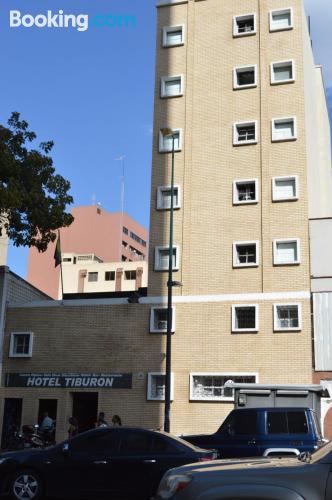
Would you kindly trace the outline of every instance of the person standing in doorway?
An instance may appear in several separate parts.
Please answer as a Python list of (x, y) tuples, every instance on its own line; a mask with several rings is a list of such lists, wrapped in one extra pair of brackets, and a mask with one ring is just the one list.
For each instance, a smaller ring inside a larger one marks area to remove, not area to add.
[(97, 422), (95, 423), (95, 427), (109, 427), (109, 425), (105, 419), (105, 414), (104, 412), (100, 412), (98, 416)]
[(71, 439), (77, 435), (79, 430), (78, 423), (77, 419), (74, 417), (70, 417), (69, 420), (69, 424), (68, 435), (68, 439)]
[(118, 415), (114, 415), (112, 418), (112, 425), (113, 427), (118, 426), (122, 426), (122, 422), (120, 416)]

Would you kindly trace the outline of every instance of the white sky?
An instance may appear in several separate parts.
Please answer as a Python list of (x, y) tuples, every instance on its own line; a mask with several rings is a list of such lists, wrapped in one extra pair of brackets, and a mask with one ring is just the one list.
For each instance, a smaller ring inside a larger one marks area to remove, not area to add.
[(323, 65), (324, 76), (326, 87), (332, 87), (332, 0), (304, 0), (304, 2), (307, 14), (311, 16), (311, 35), (313, 42), (313, 48), (315, 56), (315, 63)]

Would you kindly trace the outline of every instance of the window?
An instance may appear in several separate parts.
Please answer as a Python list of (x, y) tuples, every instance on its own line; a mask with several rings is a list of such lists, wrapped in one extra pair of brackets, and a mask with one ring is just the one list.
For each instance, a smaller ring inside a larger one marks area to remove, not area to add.
[(134, 431), (126, 429), (121, 432), (121, 437), (119, 453), (122, 455), (133, 455), (137, 454), (140, 455), (148, 453), (151, 451), (153, 435), (149, 433), (142, 431)]
[(300, 264), (300, 244), (299, 239), (283, 239), (281, 240), (274, 240), (274, 265), (293, 265)]
[(238, 180), (233, 182), (233, 204), (249, 204), (258, 202), (258, 179), (251, 179), (249, 180)]
[[(152, 400), (163, 401), (165, 398), (165, 374), (157, 372), (148, 373), (147, 396), (147, 400)], [(175, 374), (171, 373), (171, 400), (175, 399), (174, 398), (174, 375)]]
[(185, 44), (184, 43), (184, 25), (177, 25), (179, 26), (164, 27), (162, 31), (162, 46), (165, 47), (173, 47), (181, 45)]
[(144, 247), (146, 247), (146, 241), (141, 238), (133, 232), (131, 230), (130, 235), (130, 237)]
[(88, 453), (100, 453), (105, 454), (117, 450), (118, 444), (118, 433), (108, 428), (106, 432), (98, 432), (98, 434), (88, 435), (82, 435), (75, 439), (70, 441), (70, 447), (73, 451), (77, 452)]
[[(157, 246), (155, 249), (155, 260), (154, 265), (155, 271), (167, 271), (169, 266), (169, 247), (163, 247)], [(179, 270), (179, 252), (180, 254), (179, 246), (174, 246), (172, 254), (172, 266), (173, 270)]]
[(114, 281), (115, 279), (115, 271), (109, 271), (105, 272), (105, 281)]
[(233, 89), (242, 89), (256, 87), (257, 85), (257, 68), (256, 64), (251, 66), (246, 66), (234, 68), (233, 73)]
[(274, 330), (278, 331), (301, 330), (301, 304), (275, 304), (274, 307)]
[(238, 122), (233, 125), (233, 145), (240, 145), (253, 144), (257, 143), (257, 120), (252, 122)]
[(256, 14), (244, 14), (246, 15), (235, 16), (233, 19), (233, 36), (235, 37), (252, 35), (256, 33)]
[(281, 118), (272, 120), (272, 140), (273, 142), (294, 140), (297, 139), (297, 126), (295, 117), (291, 117), (289, 118)]
[(218, 433), (224, 433), (232, 436), (245, 435), (253, 437), (258, 434), (257, 417), (259, 413), (255, 410), (241, 410), (241, 412), (237, 412), (230, 414), (220, 428), (219, 427)]
[(232, 332), (256, 332), (259, 330), (258, 311), (259, 308), (258, 305), (233, 305), (232, 308)]
[[(163, 153), (167, 153), (172, 152), (173, 144), (173, 136), (169, 135), (164, 135), (162, 131), (163, 130), (160, 130), (159, 135), (159, 152)], [(182, 130), (180, 129), (173, 129), (174, 139), (174, 150), (178, 152), (181, 151), (182, 147)]]
[(29, 332), (12, 332), (10, 339), (10, 348), (9, 357), (32, 357), (33, 339), (33, 333)]
[(298, 189), (298, 176), (284, 176), (282, 177), (274, 177), (272, 180), (272, 197), (273, 201), (297, 200), (299, 196)]
[(123, 233), (127, 235), (128, 235), (128, 228), (124, 227), (123, 228)]
[(231, 381), (235, 383), (257, 383), (257, 374), (227, 373), (192, 373), (190, 376), (190, 400), (214, 401), (215, 400), (234, 401), (234, 389), (228, 387), (224, 387), (225, 383)]
[(275, 62), (271, 64), (271, 84), (277, 84), (295, 82), (295, 68), (293, 60), (285, 61)]
[[(157, 189), (157, 210), (167, 210), (171, 208), (171, 186), (159, 186)], [(173, 209), (180, 209), (180, 186), (176, 185), (173, 191)]]
[(293, 12), (292, 8), (282, 9), (274, 10), (270, 11), (270, 31), (275, 31), (288, 30), (293, 28)]
[(67, 257), (64, 257), (62, 260), (62, 262), (72, 262), (72, 259)]
[(98, 280), (98, 272), (89, 272), (88, 275), (88, 282), (97, 282)]
[[(167, 307), (153, 307), (150, 311), (150, 333), (167, 333)], [(172, 307), (172, 326), (171, 331), (175, 333), (175, 309), (176, 308)]]
[(233, 267), (253, 267), (258, 266), (259, 262), (259, 252), (258, 241), (252, 242), (233, 242)]
[(129, 245), (128, 244), (126, 241), (122, 241), (122, 247), (125, 248)]
[(165, 76), (161, 78), (161, 97), (163, 98), (179, 96), (183, 95), (183, 76), (181, 75), (179, 76)]
[(267, 411), (267, 432), (270, 434), (308, 434), (308, 425), (306, 415), (304, 410), (290, 411)]
[(129, 271), (125, 271), (125, 280), (136, 280), (136, 270), (127, 270)]
[(123, 262), (127, 261), (127, 257), (123, 255), (122, 254), (121, 261)]

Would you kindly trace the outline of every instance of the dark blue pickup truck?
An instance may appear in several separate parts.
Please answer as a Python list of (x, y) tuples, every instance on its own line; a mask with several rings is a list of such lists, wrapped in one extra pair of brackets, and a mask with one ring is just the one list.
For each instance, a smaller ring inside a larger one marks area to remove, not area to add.
[(316, 412), (309, 408), (254, 408), (236, 409), (231, 412), (215, 434), (183, 436), (181, 437), (193, 444), (206, 449), (218, 449), (221, 458), (264, 456), (275, 456), (296, 455), (306, 451), (313, 452), (325, 443), (322, 436)]

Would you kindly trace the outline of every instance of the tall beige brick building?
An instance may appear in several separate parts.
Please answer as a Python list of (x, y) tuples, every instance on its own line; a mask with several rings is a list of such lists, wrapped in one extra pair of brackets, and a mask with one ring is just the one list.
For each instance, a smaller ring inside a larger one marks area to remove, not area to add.
[[(175, 168), (174, 261), (176, 280), (182, 282), (183, 287), (174, 289), (174, 303), (176, 322), (173, 344), (173, 366), (176, 390), (173, 406), (173, 429), (179, 432), (187, 415), (191, 430), (203, 430), (207, 419), (217, 425), (223, 413), (228, 411), (227, 398), (221, 387), (225, 379), (241, 380), (244, 376), (263, 383), (309, 383), (312, 379), (312, 358), (308, 218), (331, 215), (331, 171), (328, 117), (321, 68), (314, 65), (306, 17), (301, 0), (175, 0), (161, 2), (158, 11), (157, 50), (149, 271), (149, 295), (165, 295), (167, 276), (165, 255), (168, 243), (169, 210), (163, 210), (162, 200), (170, 197), (171, 139), (163, 136), (163, 128), (171, 128), (175, 134)], [(207, 405), (207, 401), (220, 401), (224, 404)]]
[[(57, 421), (57, 439), (65, 438), (68, 417), (79, 409), (94, 418), (98, 410), (120, 414), (126, 424), (160, 428), (163, 423), (167, 281), (171, 161), (171, 141), (161, 130), (170, 126), (175, 134), (174, 280), (182, 282), (182, 288), (174, 288), (174, 316), (172, 347), (172, 394), (171, 429), (173, 433), (209, 432), (215, 429), (233, 406), (232, 391), (223, 389), (226, 380), (268, 383), (311, 383), (313, 378), (311, 308), (311, 267), (309, 247), (309, 219), (320, 219), (332, 216), (329, 124), (321, 70), (314, 63), (302, 0), (167, 0), (158, 5), (157, 46), (148, 295), (131, 305), (125, 297), (99, 300), (57, 301), (9, 306), (4, 341), (4, 398), (20, 400), (21, 418), (24, 423), (35, 421), (43, 408), (52, 408)], [(14, 353), (18, 340), (25, 341), (20, 353)], [(110, 379), (118, 380), (116, 388), (107, 384)]]

